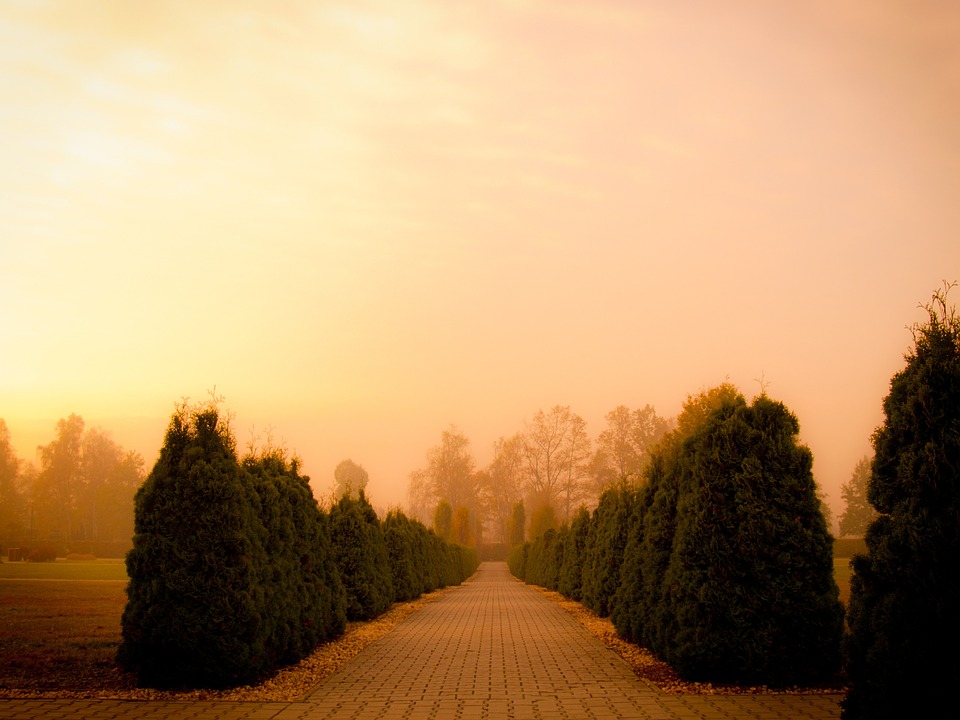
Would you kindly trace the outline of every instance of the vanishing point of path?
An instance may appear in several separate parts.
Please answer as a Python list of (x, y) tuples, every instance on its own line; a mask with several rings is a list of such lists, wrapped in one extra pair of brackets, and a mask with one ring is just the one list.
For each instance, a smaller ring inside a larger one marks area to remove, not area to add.
[(68, 718), (179, 720), (307, 720), (360, 718), (477, 720), (507, 718), (537, 720), (630, 718), (683, 719), (745, 718), (767, 720), (787, 718), (838, 719), (840, 695), (697, 696), (667, 695), (636, 678), (628, 666), (561, 608), (510, 576), (505, 563), (483, 563), (474, 578), (411, 615), (390, 633), (375, 642), (299, 700), (292, 703), (81, 700), (0, 700), (0, 719), (49, 720)]

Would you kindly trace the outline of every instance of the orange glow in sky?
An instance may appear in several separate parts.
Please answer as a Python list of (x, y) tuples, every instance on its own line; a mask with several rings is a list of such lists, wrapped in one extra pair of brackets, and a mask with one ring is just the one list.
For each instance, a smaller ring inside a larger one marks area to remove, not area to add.
[(404, 503), (408, 476), (452, 422), (466, 434), (481, 468), (496, 437), (514, 434), (537, 410), (568, 404), (597, 436), (609, 409), (653, 404), (661, 415), (675, 416), (686, 396), (729, 379), (752, 397), (760, 385), (795, 412), (836, 516), (842, 509), (839, 490), (869, 446), (889, 384), (912, 340), (906, 327), (924, 317), (918, 308), (944, 280), (960, 280), (960, 5), (952, 1), (668, 2), (492, 0), (488, 2), (260, 2), (0, 0), (0, 409), (21, 457), (34, 461), (36, 445), (53, 440), (56, 421), (74, 411), (153, 463), (174, 403), (185, 396), (202, 401), (214, 386), (234, 414), (239, 445), (267, 430), (301, 456), (318, 496), (328, 492), (337, 462), (350, 457), (370, 471), (370, 493), (379, 508)]

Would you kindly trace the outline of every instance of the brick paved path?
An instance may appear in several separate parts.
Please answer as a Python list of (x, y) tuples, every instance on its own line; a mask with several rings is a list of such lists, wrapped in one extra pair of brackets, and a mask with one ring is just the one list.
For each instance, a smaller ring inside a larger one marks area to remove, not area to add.
[(410, 616), (392, 632), (378, 640), (296, 703), (234, 703), (79, 701), (0, 701), (0, 718), (51, 720), (58, 718), (172, 718), (285, 720), (334, 718), (457, 719), (503, 718), (557, 720), (564, 718), (753, 718), (767, 720), (778, 718), (839, 718), (839, 696), (743, 696), (739, 697), (669, 696), (636, 679), (625, 663), (558, 606), (510, 576), (504, 563), (484, 563), (471, 581)]

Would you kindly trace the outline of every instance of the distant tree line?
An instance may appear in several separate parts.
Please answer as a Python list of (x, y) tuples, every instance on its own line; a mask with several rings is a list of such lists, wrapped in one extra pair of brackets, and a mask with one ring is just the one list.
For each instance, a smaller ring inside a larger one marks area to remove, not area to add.
[(122, 642), (117, 656), (121, 666), (136, 673), (142, 685), (157, 687), (227, 687), (253, 682), (308, 655), (318, 644), (342, 634), (347, 620), (375, 618), (392, 604), (467, 579), (478, 566), (476, 550), (445, 543), (420, 523), (394, 510), (381, 522), (360, 488), (353, 486), (327, 512), (317, 504), (298, 460), (273, 447), (238, 458), (230, 425), (213, 402), (200, 406), (180, 406), (171, 419), (157, 463), (136, 494), (133, 548), (127, 556), (128, 600), (122, 618)]
[(635, 410), (620, 405), (605, 416), (607, 425), (594, 442), (587, 433), (585, 420), (566, 406), (556, 406), (546, 412), (540, 409), (525, 425), (524, 431), (495, 441), (492, 462), (485, 468), (477, 469), (468, 438), (454, 425), (443, 431), (438, 445), (427, 451), (425, 466), (410, 473), (409, 504), (411, 515), (432, 526), (439, 535), (474, 545), (497, 544), (508, 546), (511, 532), (526, 532), (526, 528), (514, 525), (514, 506), (521, 501), (530, 512), (527, 522), (554, 526), (571, 521), (579, 506), (593, 507), (604, 490), (617, 483), (637, 481), (649, 459), (648, 452), (671, 428), (671, 421), (659, 416), (650, 404)]
[(10, 434), (5, 422), (0, 418), (0, 550), (9, 547), (20, 547), (26, 556), (42, 548), (46, 556), (75, 552), (120, 556), (128, 549), (133, 530), (133, 497), (144, 478), (144, 461), (139, 453), (125, 450), (100, 429), (86, 427), (82, 417), (72, 414), (56, 423), (56, 438), (48, 444), (38, 447), (38, 466), (18, 459), (12, 448)]

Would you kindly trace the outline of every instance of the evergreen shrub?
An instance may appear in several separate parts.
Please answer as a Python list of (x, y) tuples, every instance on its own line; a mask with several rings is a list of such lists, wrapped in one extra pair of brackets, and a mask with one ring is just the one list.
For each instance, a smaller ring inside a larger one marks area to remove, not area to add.
[(135, 496), (135, 542), (125, 561), (130, 580), (127, 589), (128, 600), (122, 618), (122, 641), (117, 657), (123, 667), (136, 673), (141, 684), (157, 687), (224, 687), (253, 681), (271, 669), (268, 657), (270, 632), (261, 580), (267, 561), (263, 545), (264, 531), (255, 511), (259, 503), (248, 475), (243, 472), (236, 457), (232, 432), (213, 406), (191, 408), (183, 405), (173, 414), (157, 463)]
[(530, 543), (526, 542), (521, 544), (513, 545), (510, 550), (508, 557), (508, 567), (512, 575), (523, 581), (526, 581), (526, 572), (527, 558), (529, 553)]
[(296, 662), (311, 653), (317, 645), (340, 635), (345, 630), (345, 591), (331, 550), (328, 519), (315, 500), (307, 477), (299, 474), (299, 460), (288, 461), (281, 450), (271, 449), (244, 459), (243, 466), (250, 477), (259, 499), (258, 515), (264, 526), (263, 542), (268, 560), (260, 579), (266, 610), (264, 617), (269, 626), (268, 648), (272, 667)]
[(557, 590), (563, 595), (577, 601), (581, 600), (582, 572), (587, 538), (590, 530), (590, 514), (586, 509), (581, 507), (576, 513), (565, 538), (563, 558), (559, 573)]
[(330, 515), (331, 537), (333, 555), (346, 590), (346, 612), (348, 620), (369, 620), (383, 613), (394, 601), (393, 582), (387, 547), (377, 515), (361, 489), (356, 499), (346, 494), (332, 506)]
[(603, 493), (592, 516), (590, 529), (585, 539), (581, 591), (583, 604), (601, 617), (608, 617), (612, 610), (612, 601), (619, 586), (623, 553), (629, 533), (629, 521), (632, 516), (632, 507), (636, 497), (636, 490), (624, 484)]
[(749, 407), (741, 396), (727, 400), (709, 415), (684, 446), (689, 458), (681, 473), (676, 508), (675, 532), (661, 599), (674, 615), (672, 631), (664, 636), (663, 656), (685, 679), (776, 685), (807, 684), (833, 678), (839, 670), (843, 611), (833, 574), (832, 541), (822, 512), (812, 473), (812, 453), (797, 442), (798, 421), (783, 405), (762, 395)]
[(849, 690), (843, 705), (843, 717), (848, 720), (869, 718), (930, 717), (942, 715), (954, 702), (954, 685), (960, 674), (960, 478), (960, 319), (946, 303), (947, 285), (926, 308), (929, 321), (914, 328), (915, 347), (906, 355), (906, 367), (891, 378), (890, 391), (883, 403), (884, 423), (873, 435), (874, 458), (867, 490), (868, 501), (879, 513), (865, 534), (867, 553), (854, 556), (846, 647)]

